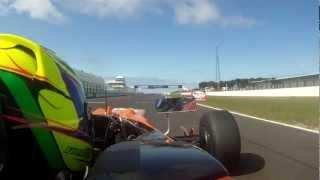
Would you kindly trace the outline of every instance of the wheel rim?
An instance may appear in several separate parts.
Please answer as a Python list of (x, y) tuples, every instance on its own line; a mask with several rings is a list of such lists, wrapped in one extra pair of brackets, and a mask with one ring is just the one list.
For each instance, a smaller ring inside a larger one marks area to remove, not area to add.
[(56, 175), (55, 180), (72, 180), (72, 174), (67, 170), (63, 170), (61, 171)]
[(205, 128), (201, 128), (200, 133), (200, 144), (203, 149), (208, 151), (209, 150), (208, 143), (210, 139), (210, 135)]
[(0, 162), (0, 173), (1, 175), (3, 168), (4, 170), (4, 162)]
[[(0, 174), (1, 174), (5, 167), (6, 160), (8, 149), (8, 145), (6, 140), (5, 138), (7, 137), (3, 136), (5, 137), (0, 137)], [(0, 128), (0, 130), (4, 130), (2, 129)]]
[(208, 144), (210, 137), (210, 135), (205, 129), (203, 135), (204, 136), (204, 140), (206, 145)]

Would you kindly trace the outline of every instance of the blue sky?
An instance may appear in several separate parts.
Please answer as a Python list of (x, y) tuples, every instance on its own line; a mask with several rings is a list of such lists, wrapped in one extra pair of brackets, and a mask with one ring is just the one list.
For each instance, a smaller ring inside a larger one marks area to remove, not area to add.
[(221, 79), (225, 80), (242, 77), (273, 77), (318, 73), (318, 59), (317, 0), (304, 1), (298, 0), (188, 0), (26, 0), (0, 0), (0, 32), (20, 34), (37, 41), (53, 50), (73, 67), (108, 77), (120, 74), (130, 77), (154, 78), (194, 83), (204, 80), (215, 80), (215, 46), (219, 44), (221, 67)]

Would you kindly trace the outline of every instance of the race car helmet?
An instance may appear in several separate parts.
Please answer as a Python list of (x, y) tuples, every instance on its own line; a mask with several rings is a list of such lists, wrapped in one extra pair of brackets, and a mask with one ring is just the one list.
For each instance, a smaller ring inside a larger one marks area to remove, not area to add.
[(30, 173), (38, 167), (39, 172), (49, 171), (55, 173), (63, 170), (76, 171), (83, 171), (90, 161), (92, 157), (92, 147), (90, 143), (90, 139), (85, 131), (83, 131), (80, 125), (82, 121), (86, 121), (85, 95), (80, 81), (75, 72), (52, 51), (30, 40), (16, 35), (6, 34), (0, 34), (0, 132), (0, 163), (0, 173), (9, 172), (14, 169), (18, 169), (18, 172)]

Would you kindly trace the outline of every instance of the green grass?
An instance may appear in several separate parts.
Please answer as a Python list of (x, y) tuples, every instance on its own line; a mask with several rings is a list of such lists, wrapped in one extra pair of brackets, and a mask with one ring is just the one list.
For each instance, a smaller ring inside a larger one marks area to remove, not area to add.
[(174, 91), (170, 93), (170, 97), (181, 97), (181, 92), (179, 91)]
[(202, 103), (207, 105), (245, 114), (276, 121), (308, 128), (313, 129), (317, 129), (319, 126), (319, 99), (316, 97), (224, 97), (212, 96), (207, 100), (209, 101)]

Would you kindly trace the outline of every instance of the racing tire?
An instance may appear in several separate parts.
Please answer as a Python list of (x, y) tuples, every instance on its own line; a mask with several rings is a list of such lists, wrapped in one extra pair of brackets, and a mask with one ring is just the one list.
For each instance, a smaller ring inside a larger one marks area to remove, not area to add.
[(200, 147), (205, 150), (220, 161), (226, 168), (231, 169), (235, 167), (238, 163), (240, 158), (241, 144), (241, 140), (238, 126), (235, 120), (231, 114), (227, 111), (223, 110), (216, 110), (205, 113), (202, 117), (200, 121), (199, 129)]

